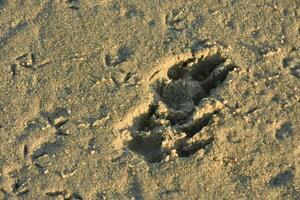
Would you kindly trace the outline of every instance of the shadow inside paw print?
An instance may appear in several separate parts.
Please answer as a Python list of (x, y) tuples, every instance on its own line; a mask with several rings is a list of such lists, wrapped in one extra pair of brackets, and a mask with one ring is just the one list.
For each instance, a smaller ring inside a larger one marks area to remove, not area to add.
[(291, 74), (298, 78), (299, 80), (300, 78), (300, 61), (298, 64), (294, 66), (295, 67), (291, 69)]
[(0, 0), (0, 8), (4, 6), (6, 2), (5, 0)]
[(291, 182), (293, 181), (294, 175), (292, 170), (289, 170), (282, 172), (278, 174), (269, 181), (270, 186), (273, 187), (277, 187), (286, 185)]
[(288, 69), (290, 73), (290, 74), (299, 79), (300, 79), (300, 58), (299, 60), (300, 53), (300, 49), (298, 48), (293, 48), (289, 55), (282, 60), (282, 64), (283, 68)]
[(62, 2), (68, 7), (66, 8), (77, 10), (81, 7), (79, 7), (80, 1), (78, 0), (61, 0), (61, 2)]

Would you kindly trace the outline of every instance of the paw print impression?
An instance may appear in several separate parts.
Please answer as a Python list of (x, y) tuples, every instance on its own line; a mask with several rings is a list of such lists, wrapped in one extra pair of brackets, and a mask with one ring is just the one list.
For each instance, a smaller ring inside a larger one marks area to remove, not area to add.
[(178, 56), (176, 62), (161, 68), (151, 78), (150, 89), (152, 93), (152, 101), (149, 103), (148, 108), (144, 113), (134, 117), (128, 128), (132, 139), (128, 143), (129, 149), (143, 156), (146, 161), (153, 163), (175, 159), (179, 157), (189, 157), (202, 149), (206, 150), (213, 145), (214, 133), (211, 132), (209, 127), (213, 124), (213, 118), (223, 108), (224, 103), (214, 98), (217, 88), (226, 80), (227, 74), (236, 67), (228, 57), (224, 55), (224, 48), (213, 46), (207, 47), (182, 58)]

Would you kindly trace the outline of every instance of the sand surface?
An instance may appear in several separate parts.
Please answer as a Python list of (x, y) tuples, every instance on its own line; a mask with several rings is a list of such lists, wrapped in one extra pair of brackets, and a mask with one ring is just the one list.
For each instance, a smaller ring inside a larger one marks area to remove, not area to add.
[(7, 200), (13, 199), (40, 200), (48, 199), (73, 200), (149, 200), (164, 199), (168, 200), (231, 199), (300, 199), (300, 1), (294, 0), (118, 0), (0, 0), (0, 199)]

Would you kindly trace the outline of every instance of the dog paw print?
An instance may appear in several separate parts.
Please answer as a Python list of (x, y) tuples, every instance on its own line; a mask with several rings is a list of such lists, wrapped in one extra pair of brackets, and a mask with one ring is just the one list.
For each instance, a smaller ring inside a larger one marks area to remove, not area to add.
[(185, 29), (187, 25), (183, 11), (173, 10), (167, 14), (166, 17), (166, 24), (169, 30), (181, 31)]
[(196, 153), (201, 150), (205, 150), (213, 144), (214, 136), (210, 129), (213, 124), (215, 116), (221, 111), (226, 102), (215, 99), (212, 94), (226, 79), (228, 73), (236, 68), (232, 61), (222, 54), (219, 48), (215, 47), (207, 47), (194, 54), (188, 58), (181, 60), (175, 64), (167, 67), (167, 70), (162, 70), (165, 74), (154, 80), (150, 86), (153, 96), (153, 100), (148, 106), (148, 110), (144, 113), (138, 116), (134, 117), (128, 129), (132, 138), (128, 143), (129, 149), (141, 155), (150, 163), (165, 161), (179, 157), (188, 157)]
[(119, 48), (115, 55), (109, 54), (105, 55), (104, 62), (105, 60), (105, 65), (109, 67), (114, 67), (130, 59), (130, 58), (133, 54), (132, 50), (129, 48), (124, 46), (124, 47)]

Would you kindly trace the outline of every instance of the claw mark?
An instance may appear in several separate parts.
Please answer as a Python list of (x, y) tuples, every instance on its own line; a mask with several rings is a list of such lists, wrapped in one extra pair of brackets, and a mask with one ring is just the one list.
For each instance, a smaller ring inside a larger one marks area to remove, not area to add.
[(63, 200), (68, 200), (73, 199), (80, 200), (84, 199), (78, 194), (74, 193), (71, 194), (64, 190), (63, 191), (60, 190), (56, 191), (52, 191), (44, 193), (48, 196), (53, 197), (58, 197), (58, 196), (62, 197)]
[(11, 67), (11, 72), (13, 80), (15, 77), (16, 79), (17, 71), (17, 65), (16, 64), (12, 64)]
[(26, 158), (27, 157), (29, 152), (28, 147), (26, 144), (24, 145), (23, 154), (24, 158)]

